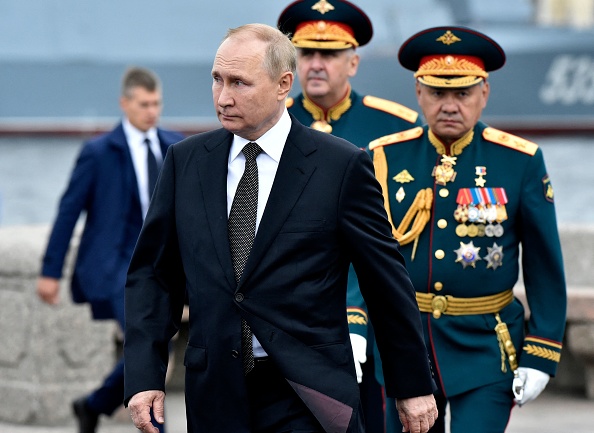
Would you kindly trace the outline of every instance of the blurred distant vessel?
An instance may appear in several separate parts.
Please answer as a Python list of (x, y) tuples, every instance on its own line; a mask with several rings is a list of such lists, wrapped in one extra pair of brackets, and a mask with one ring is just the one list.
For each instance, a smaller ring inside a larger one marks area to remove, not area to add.
[[(226, 29), (250, 22), (275, 24), (279, 13), (290, 0), (259, 0), (246, 6), (245, 0), (227, 0), (223, 12), (219, 3), (190, 0), (177, 0), (174, 8), (167, 2), (145, 2), (140, 0), (96, 2), (29, 0), (2, 0), (0, 14), (0, 134), (93, 133), (111, 128), (118, 118), (119, 79), (127, 65), (140, 64), (155, 69), (163, 79), (165, 100), (163, 123), (171, 127), (193, 132), (218, 126), (212, 106), (210, 69), (216, 48)], [(365, 9), (374, 23), (374, 37), (369, 45), (361, 49), (363, 60), (353, 84), (359, 92), (385, 97), (417, 109), (412, 74), (397, 63), (396, 54), (401, 43), (413, 33), (427, 27), (452, 24), (469, 26), (486, 33), (501, 44), (508, 57), (504, 68), (491, 74), (492, 94), (482, 119), (495, 127), (518, 132), (594, 132), (594, 22), (593, 0), (351, 0)]]

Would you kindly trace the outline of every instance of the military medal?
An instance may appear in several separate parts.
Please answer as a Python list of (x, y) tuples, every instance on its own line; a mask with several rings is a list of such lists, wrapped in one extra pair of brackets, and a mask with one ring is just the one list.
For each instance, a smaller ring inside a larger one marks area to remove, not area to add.
[(504, 255), (502, 251), (502, 247), (497, 245), (498, 244), (494, 242), (493, 247), (487, 247), (488, 254), (484, 258), (487, 262), (487, 268), (491, 268), (495, 270), (500, 266), (502, 266), (502, 260)]
[(475, 183), (477, 187), (484, 187), (486, 182), (486, 180), (482, 177), (486, 175), (486, 167), (482, 166), (476, 166), (475, 169), (475, 173), (478, 177), (479, 178), (475, 178)]
[(435, 182), (440, 185), (445, 185), (449, 182), (453, 182), (456, 176), (456, 172), (454, 171), (453, 167), (456, 163), (457, 158), (451, 156), (443, 155), (441, 160), (441, 164), (434, 167), (432, 172), (432, 176), (435, 177)]
[(507, 204), (508, 200), (506, 193), (504, 188), (489, 188), (490, 192), (492, 195), (495, 204), (496, 212), (496, 216), (495, 220), (497, 224), (493, 226), (493, 233), (495, 237), (501, 237), (504, 232), (503, 226), (500, 223), (508, 219), (505, 204)]
[(468, 266), (475, 268), (476, 261), (482, 260), (479, 256), (480, 247), (475, 247), (472, 241), (467, 244), (460, 242), (460, 248), (454, 251), (457, 255), (456, 263), (460, 262), (464, 269)]
[[(470, 223), (466, 230), (462, 229), (456, 230), (457, 236), (484, 237), (502, 237), (504, 230), (500, 223), (507, 219), (507, 215), (505, 205), (507, 202), (507, 197), (504, 188), (481, 188), (461, 188), (458, 192), (457, 200), (458, 206), (454, 214), (456, 221), (463, 223), (467, 221)], [(467, 219), (462, 221), (462, 215), (465, 210)], [(487, 174), (480, 170), (480, 173)]]
[(464, 237), (468, 235), (468, 226), (467, 226), (464, 224), (459, 224), (456, 228), (455, 230), (456, 234), (460, 237)]
[(480, 237), (484, 237), (486, 232), (486, 226), (483, 224), (478, 224), (476, 225), (477, 229), (477, 236)]
[(494, 235), (493, 225), (492, 223), (496, 220), (497, 216), (496, 205), (492, 203), (489, 203), (485, 211), (486, 220), (488, 224), (485, 228), (485, 235), (489, 237), (493, 237)]

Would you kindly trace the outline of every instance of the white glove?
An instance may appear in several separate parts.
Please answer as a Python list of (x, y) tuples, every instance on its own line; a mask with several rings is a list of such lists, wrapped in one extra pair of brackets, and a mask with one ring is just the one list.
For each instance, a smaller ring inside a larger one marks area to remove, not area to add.
[(363, 374), (361, 364), (365, 363), (367, 360), (366, 354), (367, 344), (366, 338), (360, 335), (351, 333), (350, 336), (351, 344), (353, 352), (356, 372), (357, 380), (358, 383), (361, 383)]
[[(519, 379), (519, 384), (517, 377), (514, 381), (513, 391), (516, 398), (513, 400), (520, 406), (521, 406), (537, 398), (540, 393), (544, 390), (549, 381), (550, 377), (548, 374), (536, 369), (524, 367), (519, 367), (517, 371)], [(519, 390), (515, 388), (520, 384), (523, 388), (519, 389)]]

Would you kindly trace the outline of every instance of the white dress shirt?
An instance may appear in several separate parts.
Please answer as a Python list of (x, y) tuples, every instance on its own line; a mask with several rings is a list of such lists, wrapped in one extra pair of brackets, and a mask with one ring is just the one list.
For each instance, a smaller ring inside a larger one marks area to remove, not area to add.
[[(274, 180), (282, 153), (291, 128), (291, 120), (286, 108), (280, 119), (274, 126), (255, 142), (262, 148), (263, 152), (259, 154), (256, 160), (258, 167), (258, 200), (256, 226), (257, 233)], [(241, 150), (249, 141), (234, 134), (233, 142), (229, 153), (227, 183), (227, 211), (228, 217), (237, 188), (245, 167), (245, 157)], [(254, 335), (253, 340), (254, 357), (268, 356)]]
[(126, 117), (122, 122), (123, 127), (135, 172), (141, 205), (143, 220), (146, 215), (150, 200), (148, 189), (147, 145), (143, 142), (147, 137), (150, 141), (150, 146), (159, 166), (161, 166), (163, 159), (156, 128), (152, 128), (145, 132), (141, 131), (132, 125)]

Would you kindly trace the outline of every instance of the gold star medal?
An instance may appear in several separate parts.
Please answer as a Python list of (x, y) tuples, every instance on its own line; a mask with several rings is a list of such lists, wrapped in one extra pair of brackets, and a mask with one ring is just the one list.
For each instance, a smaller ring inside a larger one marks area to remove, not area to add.
[(466, 244), (460, 241), (460, 248), (454, 251), (457, 255), (456, 263), (461, 263), (464, 269), (468, 266), (475, 268), (476, 261), (482, 260), (479, 256), (480, 247), (475, 247), (472, 241)]
[(487, 262), (487, 268), (491, 268), (495, 270), (500, 266), (502, 266), (502, 260), (504, 255), (502, 251), (502, 247), (494, 243), (492, 247), (487, 247), (488, 253), (484, 258)]
[(477, 187), (484, 187), (486, 182), (486, 180), (482, 177), (487, 174), (486, 169), (486, 167), (482, 166), (476, 166), (475, 169), (475, 173), (478, 177), (479, 178), (475, 178), (475, 183)]

